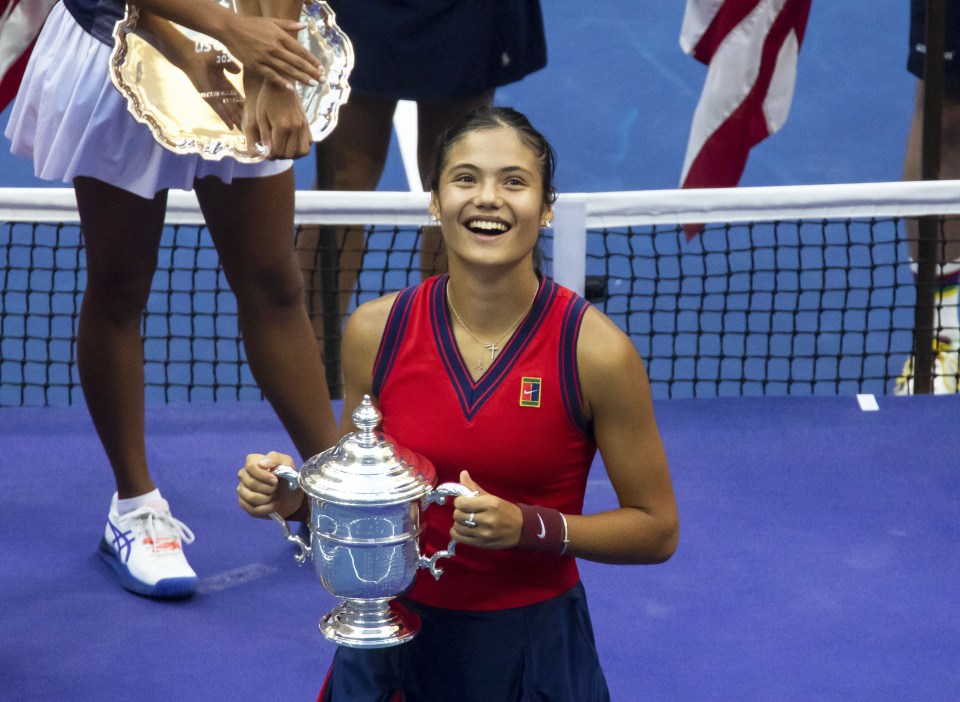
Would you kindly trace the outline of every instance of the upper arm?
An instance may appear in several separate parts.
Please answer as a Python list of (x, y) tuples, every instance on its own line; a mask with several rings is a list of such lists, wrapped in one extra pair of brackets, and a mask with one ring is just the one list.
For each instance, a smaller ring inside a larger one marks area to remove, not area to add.
[(360, 403), (364, 395), (372, 395), (373, 372), (381, 341), (388, 318), (397, 294), (395, 293), (359, 306), (350, 316), (343, 336), (341, 348), (341, 359), (344, 383), (344, 404), (340, 427), (341, 435), (354, 431), (351, 415), (353, 411)]
[(586, 415), (592, 419), (595, 438), (605, 467), (621, 506), (638, 508), (669, 524), (677, 521), (676, 505), (666, 455), (655, 419), (648, 378), (640, 356), (631, 340), (603, 314), (591, 306), (584, 317), (578, 341), (577, 358)]

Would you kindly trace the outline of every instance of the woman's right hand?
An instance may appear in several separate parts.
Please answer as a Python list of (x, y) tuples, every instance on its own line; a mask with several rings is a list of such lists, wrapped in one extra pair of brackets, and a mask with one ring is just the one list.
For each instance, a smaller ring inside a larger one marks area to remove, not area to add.
[(273, 471), (280, 465), (295, 466), (294, 461), (290, 456), (276, 452), (265, 454), (249, 454), (242, 469), (238, 473), (239, 482), (237, 488), (238, 500), (241, 508), (253, 517), (267, 518), (273, 511), (286, 518), (295, 513), (301, 505), (305, 497), (304, 493), (299, 489), (293, 490), (289, 489), (287, 481), (276, 476)]
[(296, 35), (305, 25), (293, 20), (233, 14), (233, 18), (228, 24), (220, 39), (238, 61), (248, 70), (279, 86), (292, 90), (294, 82), (315, 85), (322, 79), (321, 62), (295, 39)]

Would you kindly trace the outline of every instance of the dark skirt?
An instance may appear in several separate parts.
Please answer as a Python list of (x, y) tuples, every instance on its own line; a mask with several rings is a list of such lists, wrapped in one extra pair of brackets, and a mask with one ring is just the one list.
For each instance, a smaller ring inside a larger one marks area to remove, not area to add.
[(422, 629), (412, 641), (395, 647), (379, 649), (338, 648), (318, 702), (435, 702), (440, 699), (461, 702), (609, 702), (609, 691), (599, 663), (583, 585), (579, 583), (564, 594), (541, 603), (518, 608), (483, 612), (472, 612), (438, 609), (407, 601), (407, 605), (421, 617)]
[(353, 42), (356, 61), (350, 80), (351, 89), (363, 94), (429, 103), (461, 100), (518, 80), (546, 65), (547, 56), (541, 9), (537, 0), (329, 0), (338, 24)]

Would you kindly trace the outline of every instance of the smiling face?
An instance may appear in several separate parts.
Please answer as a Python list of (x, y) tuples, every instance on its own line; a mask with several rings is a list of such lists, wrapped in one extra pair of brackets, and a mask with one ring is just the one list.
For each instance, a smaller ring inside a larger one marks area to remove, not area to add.
[(509, 265), (531, 259), (541, 226), (552, 217), (551, 206), (545, 202), (541, 159), (512, 127), (493, 127), (467, 132), (448, 148), (431, 199), (431, 213), (439, 219), (450, 262), (457, 260), (488, 265)]

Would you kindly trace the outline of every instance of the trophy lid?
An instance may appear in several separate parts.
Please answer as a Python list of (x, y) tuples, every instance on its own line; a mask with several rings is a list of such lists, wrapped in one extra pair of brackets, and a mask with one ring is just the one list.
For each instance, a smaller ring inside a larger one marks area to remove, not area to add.
[(388, 436), (375, 430), (383, 417), (366, 394), (352, 415), (353, 421), (359, 430), (343, 437), (336, 446), (309, 459), (300, 471), (300, 486), (310, 497), (343, 505), (392, 505), (419, 499), (429, 492), (436, 482), (436, 469), (429, 460), (412, 451), (400, 447)]

